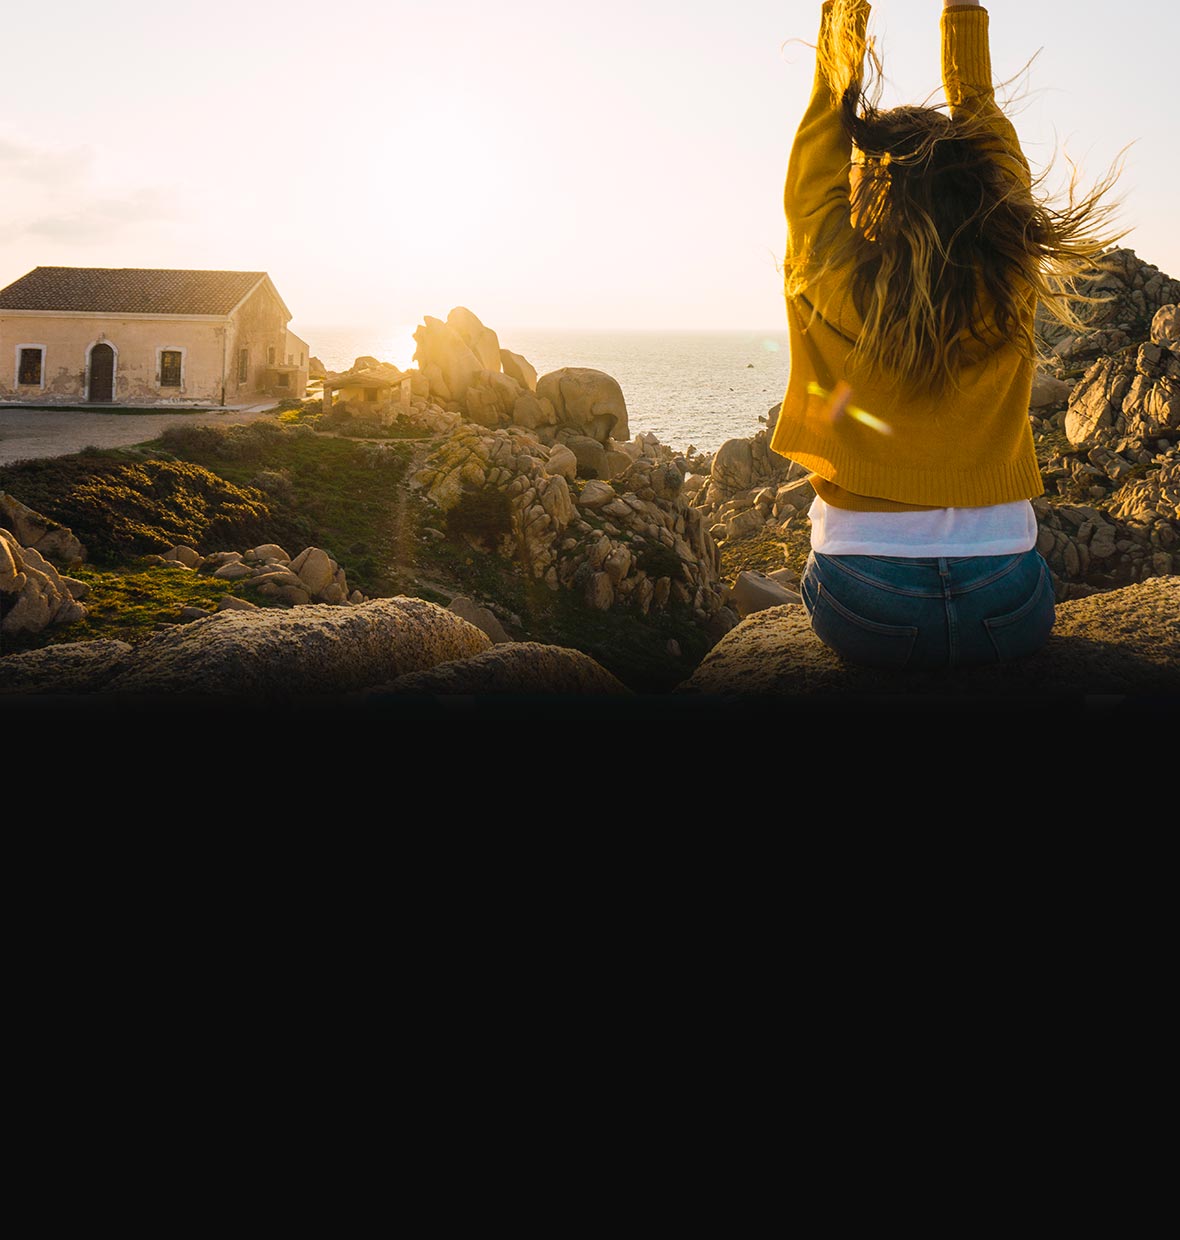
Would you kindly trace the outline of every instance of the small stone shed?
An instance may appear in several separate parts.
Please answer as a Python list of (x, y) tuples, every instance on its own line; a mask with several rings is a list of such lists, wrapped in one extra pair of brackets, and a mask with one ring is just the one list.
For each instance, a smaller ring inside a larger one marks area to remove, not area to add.
[(388, 402), (396, 402), (408, 408), (411, 397), (411, 376), (392, 367), (383, 366), (356, 371), (325, 380), (323, 387), (325, 411), (336, 401), (359, 404), (384, 404)]

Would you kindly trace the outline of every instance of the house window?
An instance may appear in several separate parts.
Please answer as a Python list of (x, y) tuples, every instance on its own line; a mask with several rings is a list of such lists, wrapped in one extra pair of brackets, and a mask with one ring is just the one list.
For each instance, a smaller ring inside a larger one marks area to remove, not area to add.
[(249, 369), (249, 350), (244, 348), (239, 351), (238, 368), (238, 380), (239, 384), (247, 382)]
[(305, 354), (301, 350), (300, 357), (300, 367), (303, 367), (305, 364)]
[(43, 363), (43, 349), (39, 347), (24, 347), (19, 350), (18, 380), (19, 384), (42, 385)]
[(379, 394), (376, 388), (365, 389), (365, 395), (364, 399), (369, 402), (377, 402)]
[(293, 363), (293, 354), (287, 354), (286, 364), (290, 367)]
[(270, 346), (268, 349), (268, 365), (272, 366), (275, 364), (276, 356), (276, 350), (274, 346)]
[(160, 357), (160, 386), (166, 386), (181, 387), (182, 353), (178, 350), (162, 350)]
[(286, 373), (279, 373), (276, 380), (276, 385), (280, 387), (289, 387), (289, 375)]

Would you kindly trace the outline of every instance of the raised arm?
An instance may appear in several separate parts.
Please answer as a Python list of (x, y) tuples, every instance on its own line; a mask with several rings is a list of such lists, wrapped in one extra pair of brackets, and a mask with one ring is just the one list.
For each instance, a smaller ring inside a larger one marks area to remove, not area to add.
[[(851, 153), (850, 141), (841, 124), (838, 99), (833, 99), (833, 86), (826, 74), (824, 50), (831, 45), (830, 21), (833, 7), (832, 0), (825, 0), (822, 10), (815, 77), (809, 103), (797, 129), (790, 156), (784, 192), (784, 205), (787, 219), (793, 230), (809, 231), (807, 223), (821, 217), (842, 199), (846, 212), (848, 196), (848, 170)], [(864, 2), (855, 9), (855, 19), (862, 52), (870, 5)]]
[(981, 137), (991, 142), (997, 160), (1017, 182), (1026, 186), (1030, 184), (1029, 168), (1013, 126), (996, 103), (990, 55), (988, 10), (977, 3), (953, 3), (945, 0), (942, 15), (942, 74), (945, 93), (952, 117), (979, 121)]

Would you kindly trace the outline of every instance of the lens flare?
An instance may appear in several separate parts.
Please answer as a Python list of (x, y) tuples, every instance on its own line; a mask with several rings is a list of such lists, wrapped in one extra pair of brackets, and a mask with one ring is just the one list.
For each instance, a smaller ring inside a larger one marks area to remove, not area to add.
[(884, 435), (892, 435), (892, 429), (890, 425), (869, 412), (850, 403), (852, 389), (847, 383), (840, 381), (833, 390), (826, 389), (813, 380), (807, 387), (808, 393), (828, 400), (827, 413), (829, 420), (835, 423), (841, 416), (848, 416), (877, 432)]

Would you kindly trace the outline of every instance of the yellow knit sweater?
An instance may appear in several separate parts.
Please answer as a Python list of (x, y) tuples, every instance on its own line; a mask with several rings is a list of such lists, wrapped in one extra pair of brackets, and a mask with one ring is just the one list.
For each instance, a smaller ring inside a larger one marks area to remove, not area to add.
[[(813, 471), (812, 483), (825, 501), (838, 507), (877, 511), (917, 508), (985, 506), (1031, 498), (1043, 492), (1028, 415), (1034, 366), (1012, 346), (1004, 345), (961, 371), (957, 382), (937, 398), (906, 384), (903, 375), (885, 379), (854, 367), (850, 357), (860, 325), (845, 279), (814, 283), (802, 298), (787, 299), (791, 365), (788, 386), (771, 442), (772, 449)], [(789, 255), (804, 253), (830, 212), (837, 211), (848, 221), (850, 145), (832, 101), (830, 88), (818, 67), (812, 95), (792, 146), (784, 194)], [(1014, 130), (994, 102), (986, 9), (974, 6), (944, 8), (941, 20), (943, 82), (952, 115), (967, 108), (986, 117), (1002, 148), (1028, 173)], [(1036, 308), (1031, 292), (1025, 310), (1030, 319)], [(869, 5), (860, 9), (861, 22), (867, 22)], [(823, 22), (828, 21), (830, 2), (824, 5)]]

